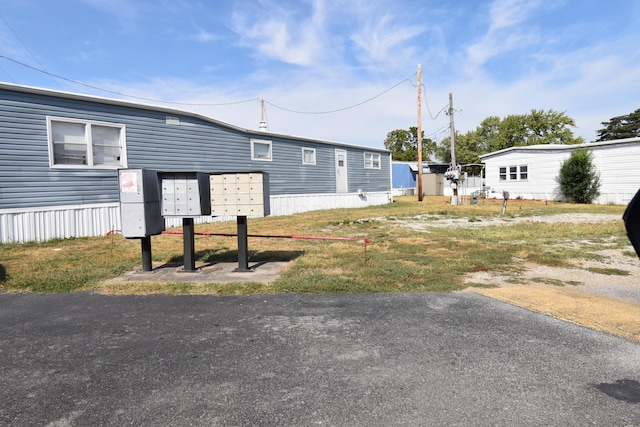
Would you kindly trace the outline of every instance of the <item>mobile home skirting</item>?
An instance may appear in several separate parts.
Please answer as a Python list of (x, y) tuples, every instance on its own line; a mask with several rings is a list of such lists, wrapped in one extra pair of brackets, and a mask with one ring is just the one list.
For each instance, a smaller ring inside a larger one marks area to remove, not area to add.
[[(110, 232), (121, 228), (119, 203), (19, 209), (8, 209), (0, 210), (0, 243), (20, 243), (45, 241), (60, 238), (71, 238), (103, 236)], [(271, 216), (288, 215), (310, 211), (340, 208), (354, 208), (387, 204), (393, 201), (391, 192), (325, 194), (281, 195), (270, 196)], [(207, 223), (231, 220), (235, 217), (217, 217), (204, 216), (196, 218), (195, 223)], [(182, 226), (181, 218), (165, 218), (167, 228)]]

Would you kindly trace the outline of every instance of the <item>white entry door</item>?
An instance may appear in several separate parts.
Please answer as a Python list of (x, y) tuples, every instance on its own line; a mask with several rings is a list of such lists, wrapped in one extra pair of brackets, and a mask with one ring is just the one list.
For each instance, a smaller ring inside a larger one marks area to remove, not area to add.
[(347, 169), (347, 154), (346, 150), (336, 149), (335, 152), (335, 158), (336, 180), (336, 193), (343, 193), (348, 192)]

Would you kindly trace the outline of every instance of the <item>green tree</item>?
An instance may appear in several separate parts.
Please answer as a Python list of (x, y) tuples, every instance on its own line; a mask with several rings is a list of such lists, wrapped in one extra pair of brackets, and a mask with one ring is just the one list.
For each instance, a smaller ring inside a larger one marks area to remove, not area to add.
[(590, 204), (599, 194), (600, 182), (599, 175), (593, 163), (592, 153), (586, 148), (579, 148), (572, 151), (571, 156), (562, 163), (558, 180), (560, 185), (560, 189), (564, 196), (571, 201), (578, 203)]
[[(476, 163), (480, 163), (479, 154), (483, 153), (482, 143), (483, 143), (482, 139), (476, 131), (471, 131), (464, 134), (460, 134), (456, 132), (455, 140), (456, 162), (461, 164)], [(440, 143), (436, 149), (436, 157), (446, 163), (451, 163), (451, 142), (450, 137), (445, 137)]]
[[(393, 160), (406, 161), (418, 161), (417, 138), (417, 127), (410, 127), (409, 130), (397, 129), (388, 133), (384, 143), (385, 148), (391, 151)], [(424, 132), (422, 132), (423, 137), (422, 144), (422, 161), (428, 161), (432, 160), (430, 156), (434, 153), (436, 146), (435, 142), (424, 137)]]
[(640, 137), (640, 108), (631, 113), (626, 115), (614, 117), (608, 121), (600, 123), (605, 127), (597, 131), (597, 141), (602, 141), (620, 139), (638, 137)]
[[(479, 163), (479, 155), (516, 146), (522, 146), (542, 144), (575, 144), (584, 142), (583, 138), (574, 136), (571, 127), (575, 127), (575, 121), (563, 113), (552, 110), (533, 110), (529, 113), (522, 115), (509, 115), (502, 119), (496, 116), (492, 116), (485, 118), (476, 129), (463, 135), (456, 134), (456, 159), (458, 163)], [(446, 162), (450, 162), (450, 138), (444, 138), (436, 149), (437, 157)]]
[(487, 137), (485, 144), (489, 152), (496, 151), (516, 146), (525, 146), (543, 144), (576, 144), (584, 142), (583, 138), (575, 137), (571, 128), (575, 126), (575, 121), (564, 113), (551, 110), (534, 110), (529, 113), (521, 115), (510, 115), (497, 122), (495, 117), (491, 117), (482, 122), (478, 131)]
[(480, 125), (475, 131), (478, 135), (482, 141), (479, 147), (479, 154), (484, 154), (489, 152), (492, 150), (491, 146), (492, 142), (498, 139), (500, 133), (501, 119), (497, 116), (491, 116), (486, 118), (482, 121)]
[(548, 144), (575, 144), (584, 142), (583, 137), (575, 137), (571, 128), (576, 126), (575, 121), (564, 113), (551, 110), (534, 110), (524, 116), (524, 120), (527, 133), (526, 141), (527, 145)]

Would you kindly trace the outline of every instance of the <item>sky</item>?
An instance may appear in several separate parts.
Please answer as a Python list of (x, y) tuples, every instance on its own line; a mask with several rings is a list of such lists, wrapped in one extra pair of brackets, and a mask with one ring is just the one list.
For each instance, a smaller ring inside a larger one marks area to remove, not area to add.
[(437, 141), (449, 135), (450, 118), (445, 112), (452, 93), (455, 129), (462, 134), (475, 129), (486, 117), (528, 113), (533, 109), (562, 111), (577, 122), (573, 132), (588, 142), (595, 140), (604, 120), (640, 109), (640, 1), (627, 0), (198, 0), (0, 0), (0, 81), (163, 106), (193, 112), (246, 129), (258, 129), (262, 99), (269, 132), (381, 148), (388, 132), (418, 125), (418, 65), (421, 69), (421, 124), (426, 136)]

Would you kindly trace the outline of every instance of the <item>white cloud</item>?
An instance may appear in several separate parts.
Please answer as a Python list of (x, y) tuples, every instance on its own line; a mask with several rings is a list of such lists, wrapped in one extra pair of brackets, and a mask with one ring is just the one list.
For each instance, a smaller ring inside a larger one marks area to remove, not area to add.
[(529, 17), (530, 13), (540, 6), (540, 0), (495, 0), (490, 7), (490, 16), (489, 33), (493, 33), (499, 30), (509, 28), (522, 23)]
[(404, 22), (400, 22), (388, 13), (378, 17), (372, 16), (360, 27), (351, 35), (351, 39), (359, 50), (358, 58), (360, 62), (367, 65), (372, 64), (388, 64), (397, 63), (399, 58), (403, 58), (399, 61), (404, 64), (406, 58), (415, 58), (416, 48), (409, 42), (419, 35), (424, 32), (424, 28)]
[(243, 46), (253, 48), (262, 56), (269, 59), (273, 59), (296, 65), (309, 66), (325, 58), (325, 46), (322, 40), (324, 29), (325, 15), (324, 0), (314, 0), (310, 5), (311, 11), (309, 16), (300, 18), (300, 11), (292, 11), (277, 2), (265, 1), (250, 14), (245, 11), (237, 10), (233, 16), (233, 29), (240, 37), (240, 41)]
[(217, 34), (208, 32), (201, 28), (197, 28), (196, 31), (196, 35), (195, 33), (194, 39), (199, 42), (207, 42), (219, 40), (221, 38)]
[(469, 74), (480, 72), (483, 65), (489, 60), (503, 53), (533, 45), (538, 39), (536, 28), (525, 26), (525, 22), (540, 5), (540, 1), (526, 0), (494, 0), (489, 9), (489, 19), (486, 33), (475, 43), (471, 44), (466, 50), (467, 54), (466, 70)]
[(259, 57), (301, 66), (317, 68), (321, 66), (326, 68), (347, 67), (358, 68), (363, 66), (376, 71), (395, 69), (406, 66), (408, 61), (414, 63), (419, 50), (423, 48), (417, 38), (426, 32), (426, 24), (417, 24), (405, 4), (385, 1), (340, 1), (310, 0), (298, 3), (296, 7), (287, 7), (271, 0), (258, 1), (258, 7), (248, 10), (244, 7), (239, 7), (234, 14), (232, 28), (239, 37), (241, 45), (254, 50)]

